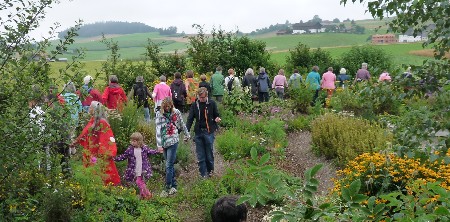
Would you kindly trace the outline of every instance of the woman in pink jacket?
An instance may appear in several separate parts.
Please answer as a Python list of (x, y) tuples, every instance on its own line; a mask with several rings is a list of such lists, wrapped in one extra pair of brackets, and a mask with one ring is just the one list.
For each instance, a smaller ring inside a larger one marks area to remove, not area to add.
[(285, 89), (288, 86), (284, 71), (283, 69), (280, 69), (278, 73), (279, 74), (275, 76), (272, 84), (272, 88), (275, 89), (277, 95), (280, 99), (284, 99)]
[(336, 87), (335, 86), (336, 76), (333, 72), (333, 68), (329, 66), (328, 71), (329, 72), (324, 73), (322, 77), (321, 88), (326, 89), (327, 91), (328, 98), (332, 98), (331, 97)]

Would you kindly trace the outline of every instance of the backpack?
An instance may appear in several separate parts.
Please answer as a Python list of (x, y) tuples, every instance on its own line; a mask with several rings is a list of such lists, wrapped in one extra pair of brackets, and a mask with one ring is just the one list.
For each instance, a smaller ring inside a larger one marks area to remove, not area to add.
[(300, 83), (302, 83), (302, 78), (300, 74), (294, 75), (296, 74), (293, 74), (293, 78), (291, 79), (292, 87), (297, 88), (301, 87), (300, 86)]
[(269, 87), (267, 81), (267, 76), (263, 76), (263, 78), (258, 78), (258, 84), (257, 82), (259, 92), (267, 92), (269, 91)]
[(234, 83), (234, 77), (231, 77), (228, 82), (227, 85), (228, 91), (232, 91), (233, 81)]
[(178, 104), (182, 104), (184, 101), (184, 97), (182, 93), (182, 84), (172, 84), (172, 99), (174, 103)]
[(139, 102), (143, 102), (147, 100), (147, 93), (144, 85), (140, 86), (136, 85), (134, 87), (134, 97), (137, 98), (138, 103)]

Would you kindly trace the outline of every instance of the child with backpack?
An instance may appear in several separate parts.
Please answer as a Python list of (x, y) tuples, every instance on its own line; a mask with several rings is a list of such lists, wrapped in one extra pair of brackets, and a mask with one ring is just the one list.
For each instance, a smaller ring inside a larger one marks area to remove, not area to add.
[(144, 143), (142, 134), (138, 132), (134, 132), (130, 137), (130, 142), (131, 144), (124, 153), (113, 159), (116, 161), (122, 161), (126, 159), (128, 160), (127, 167), (124, 174), (124, 178), (127, 183), (131, 183), (135, 182), (138, 187), (140, 191), (140, 195), (141, 199), (150, 199), (152, 196), (151, 192), (146, 187), (145, 180), (149, 179), (152, 175), (152, 170), (150, 162), (148, 158), (149, 155), (154, 155), (162, 152), (162, 150), (153, 150), (148, 148)]

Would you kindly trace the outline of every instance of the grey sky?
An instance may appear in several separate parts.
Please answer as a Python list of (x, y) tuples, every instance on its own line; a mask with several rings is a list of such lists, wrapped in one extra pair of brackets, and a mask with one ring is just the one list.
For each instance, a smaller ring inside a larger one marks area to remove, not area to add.
[(192, 24), (202, 24), (208, 32), (214, 26), (229, 31), (234, 31), (238, 29), (243, 32), (250, 32), (256, 29), (266, 27), (272, 24), (283, 23), (287, 20), (292, 23), (310, 20), (316, 15), (325, 20), (331, 20), (338, 17), (341, 21), (347, 18), (358, 20), (371, 18), (370, 13), (365, 13), (367, 5), (349, 3), (344, 7), (339, 0), (282, 0), (272, 1), (250, 0), (175, 0), (157, 1), (135, 0), (76, 0), (70, 1), (62, 0), (62, 2), (47, 11), (47, 15), (41, 26), (33, 35), (37, 37), (41, 35), (46, 35), (49, 26), (56, 22), (61, 23), (61, 29), (65, 29), (75, 24), (78, 19), (82, 19), (85, 24), (100, 21), (117, 21), (140, 22), (158, 28), (163, 27), (176, 26), (179, 32), (196, 33), (196, 30), (192, 28)]

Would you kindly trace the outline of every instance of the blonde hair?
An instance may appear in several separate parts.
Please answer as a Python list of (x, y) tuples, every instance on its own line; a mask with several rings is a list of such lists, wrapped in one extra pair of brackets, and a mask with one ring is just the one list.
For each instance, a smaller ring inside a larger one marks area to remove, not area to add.
[(200, 77), (201, 80), (204, 81), (207, 79), (206, 75), (204, 74), (203, 73)]
[(168, 107), (172, 112), (174, 107), (173, 102), (171, 97), (166, 97), (166, 99), (165, 97), (161, 103), (161, 109), (163, 113), (165, 109), (163, 108)]
[(140, 148), (141, 147), (142, 147), (144, 143), (144, 139), (142, 134), (138, 132), (135, 132), (131, 134), (130, 139), (133, 140), (137, 141)]
[(197, 96), (199, 96), (203, 94), (207, 94), (205, 95), (208, 96), (208, 92), (207, 88), (203, 87), (200, 87), (197, 91)]

